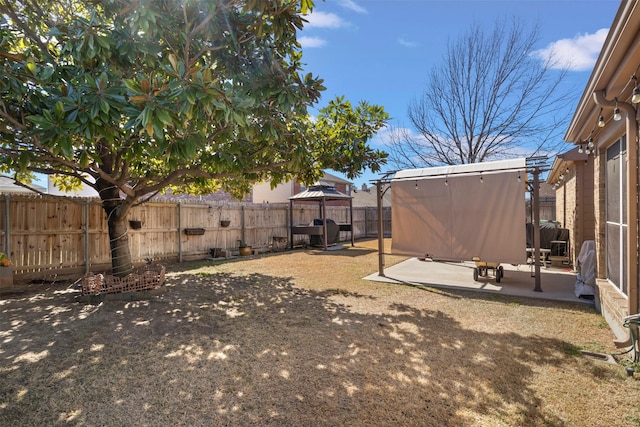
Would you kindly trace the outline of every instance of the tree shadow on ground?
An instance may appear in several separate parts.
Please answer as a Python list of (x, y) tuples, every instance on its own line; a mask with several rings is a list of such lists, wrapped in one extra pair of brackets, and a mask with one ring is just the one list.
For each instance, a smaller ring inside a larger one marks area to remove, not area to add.
[(360, 247), (353, 247), (345, 245), (341, 248), (324, 250), (324, 249), (319, 247), (315, 248), (306, 248), (307, 253), (311, 255), (318, 256), (329, 256), (352, 257), (358, 257), (371, 254), (377, 252), (376, 250), (368, 249)]
[(375, 253), (377, 251), (361, 247), (345, 247), (344, 249), (325, 251), (319, 248), (298, 248), (281, 252), (276, 252), (272, 253), (268, 252), (262, 253), (248, 257), (212, 258), (201, 260), (188, 261), (177, 263), (167, 265), (167, 271), (178, 272), (185, 272), (199, 267), (216, 265), (225, 263), (244, 262), (254, 259), (273, 258), (275, 262), (280, 257), (284, 257), (301, 252), (311, 255), (318, 256), (335, 256), (355, 258)]
[(491, 418), (516, 417), (521, 425), (565, 426), (560, 418), (542, 410), (541, 397), (531, 383), (534, 365), (562, 366), (571, 364), (566, 341), (507, 333), (491, 334), (465, 329), (455, 319), (439, 311), (419, 309), (395, 303), (376, 314), (359, 313), (329, 298), (337, 293), (347, 298), (361, 298), (358, 294), (342, 290), (313, 292), (294, 287), (290, 279), (256, 274), (179, 274), (169, 275), (166, 294), (146, 301), (109, 301), (96, 305), (74, 303), (75, 289), (63, 289), (0, 300), (1, 330), (0, 370), (4, 378), (0, 388), (0, 425), (88, 424), (93, 425), (422, 425), (474, 425), (477, 416)]

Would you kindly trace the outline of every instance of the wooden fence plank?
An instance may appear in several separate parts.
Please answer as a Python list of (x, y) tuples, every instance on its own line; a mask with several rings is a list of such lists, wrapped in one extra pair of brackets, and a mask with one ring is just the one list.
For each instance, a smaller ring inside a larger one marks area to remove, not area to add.
[[(191, 203), (160, 202), (152, 201), (133, 208), (128, 216), (128, 220), (140, 220), (143, 226), (139, 229), (129, 229), (127, 235), (134, 264), (144, 263), (149, 258), (155, 261), (182, 259), (201, 259), (209, 257), (211, 248), (237, 250), (240, 239), (256, 248), (267, 249), (272, 245), (274, 237), (289, 237), (289, 204)], [(78, 198), (71, 200), (49, 197), (21, 195), (11, 195), (0, 198), (0, 232), (0, 252), (5, 249), (5, 207), (8, 202), (10, 260), (13, 264), (16, 278), (34, 277), (83, 271), (87, 262), (93, 272), (111, 264), (109, 237), (106, 216), (99, 200)], [(373, 236), (376, 232), (377, 210), (369, 208), (353, 208), (353, 225), (355, 238)], [(320, 216), (320, 208), (314, 204), (294, 206), (292, 215), (294, 225), (307, 224)], [(348, 223), (350, 210), (344, 206), (327, 206), (327, 217), (338, 223)], [(202, 228), (204, 232), (198, 235), (186, 235), (185, 228)], [(390, 229), (390, 208), (385, 210), (385, 235)], [(341, 241), (350, 241), (349, 232), (341, 232)], [(222, 227), (221, 220), (229, 221), (228, 227)], [(85, 259), (85, 244), (88, 248), (88, 260)], [(83, 209), (87, 209), (86, 223)], [(304, 240), (304, 235), (295, 238)]]

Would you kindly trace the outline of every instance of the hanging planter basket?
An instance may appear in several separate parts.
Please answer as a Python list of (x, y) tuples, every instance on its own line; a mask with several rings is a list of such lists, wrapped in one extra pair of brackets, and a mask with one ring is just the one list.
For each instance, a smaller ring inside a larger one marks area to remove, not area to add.
[(129, 220), (129, 224), (131, 229), (141, 229), (142, 225), (142, 221), (140, 220)]
[(220, 220), (220, 226), (224, 228), (228, 227), (230, 224), (230, 220)]
[(203, 228), (185, 228), (184, 231), (186, 235), (203, 235), (205, 231), (205, 229)]

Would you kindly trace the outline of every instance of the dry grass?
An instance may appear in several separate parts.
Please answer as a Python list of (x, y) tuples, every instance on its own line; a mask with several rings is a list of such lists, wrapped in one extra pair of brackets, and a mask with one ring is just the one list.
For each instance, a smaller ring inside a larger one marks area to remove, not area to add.
[[(569, 304), (369, 282), (360, 279), (377, 270), (376, 241), (358, 242), (354, 249), (327, 252), (303, 250), (226, 262), (210, 261), (170, 266), (166, 294), (147, 301), (107, 301), (96, 306), (74, 302), (75, 293), (60, 286), (0, 300), (0, 425), (180, 425), (389, 426), (640, 426), (639, 381), (626, 377), (622, 367), (580, 357), (578, 349), (611, 352), (612, 335), (600, 316), (589, 308)], [(387, 266), (399, 261), (399, 257), (387, 256)]]

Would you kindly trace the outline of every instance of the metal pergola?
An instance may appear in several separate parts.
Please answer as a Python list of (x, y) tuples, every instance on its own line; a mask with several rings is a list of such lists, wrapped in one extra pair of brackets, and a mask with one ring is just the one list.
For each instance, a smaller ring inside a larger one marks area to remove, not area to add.
[[(542, 292), (541, 284), (540, 263), (541, 256), (540, 243), (540, 209), (539, 198), (540, 176), (541, 174), (550, 170), (547, 157), (539, 156), (526, 158), (526, 173), (531, 175), (532, 179), (527, 181), (528, 190), (530, 194), (532, 205), (532, 220), (534, 224), (533, 244), (533, 259), (535, 283), (533, 291)], [(385, 193), (390, 187), (392, 176), (398, 171), (392, 171), (383, 174), (378, 180), (372, 181), (376, 184), (377, 194), (378, 226), (378, 238), (379, 268), (378, 275), (385, 278), (384, 267), (384, 246), (383, 223), (382, 217), (383, 207), (382, 200)]]
[[(312, 186), (305, 190), (289, 198), (289, 209), (290, 217), (289, 221), (291, 237), (290, 242), (290, 248), (293, 249), (293, 234), (319, 235), (323, 237), (324, 250), (327, 250), (328, 237), (327, 232), (326, 201), (348, 200), (349, 204), (349, 223), (338, 224), (340, 231), (349, 231), (351, 235), (351, 245), (354, 246), (353, 219), (353, 215), (352, 196), (347, 195), (336, 190), (334, 186), (330, 184), (321, 182)], [(316, 201), (319, 205), (319, 215), (322, 222), (322, 226), (293, 226), (293, 206), (295, 201)]]

